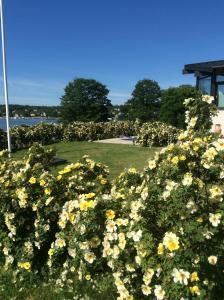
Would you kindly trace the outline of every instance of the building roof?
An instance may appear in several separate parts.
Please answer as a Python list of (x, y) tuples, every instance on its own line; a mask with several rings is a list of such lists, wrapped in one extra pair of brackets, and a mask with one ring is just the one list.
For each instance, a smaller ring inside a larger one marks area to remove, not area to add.
[(216, 61), (213, 61), (197, 63), (189, 64), (185, 65), (183, 70), (183, 74), (189, 74), (196, 73), (207, 74), (211, 73), (220, 74), (224, 74), (224, 60), (220, 60)]

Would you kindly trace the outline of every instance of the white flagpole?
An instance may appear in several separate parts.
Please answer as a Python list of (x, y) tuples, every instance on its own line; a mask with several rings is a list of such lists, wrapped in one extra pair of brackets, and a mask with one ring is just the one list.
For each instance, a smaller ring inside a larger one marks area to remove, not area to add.
[(11, 154), (11, 139), (10, 134), (9, 115), (9, 110), (8, 91), (7, 74), (6, 67), (6, 63), (5, 44), (4, 28), (3, 9), (3, 0), (0, 0), (0, 9), (1, 27), (2, 46), (2, 51), (3, 69), (3, 73), (4, 91), (5, 100), (6, 114), (6, 120), (7, 134), (8, 148), (9, 158)]

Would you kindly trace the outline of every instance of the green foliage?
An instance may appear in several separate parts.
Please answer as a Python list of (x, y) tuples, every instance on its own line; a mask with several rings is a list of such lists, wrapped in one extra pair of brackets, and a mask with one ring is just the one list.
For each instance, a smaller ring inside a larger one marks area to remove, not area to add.
[(40, 163), (43, 167), (44, 169), (48, 170), (49, 168), (53, 163), (56, 152), (54, 149), (44, 149), (44, 148), (41, 144), (37, 143), (34, 143), (32, 147), (30, 147), (24, 157), (24, 159), (28, 165), (29, 164), (32, 168), (35, 164)]
[(65, 93), (61, 99), (61, 117), (62, 121), (66, 123), (76, 121), (95, 121), (93, 122), (107, 121), (110, 116), (110, 112), (111, 104), (110, 100), (107, 98), (109, 91), (106, 86), (95, 80), (89, 79), (78, 78), (68, 84), (65, 88)]
[(190, 97), (195, 98), (200, 93), (195, 88), (189, 85), (182, 85), (178, 87), (172, 87), (167, 89), (162, 92), (161, 102), (160, 115), (160, 120), (163, 122), (179, 128), (185, 128), (185, 108), (183, 102), (183, 100)]
[(128, 119), (132, 120), (139, 119), (144, 122), (154, 120), (158, 118), (160, 103), (161, 90), (157, 82), (149, 79), (146, 79), (138, 81), (132, 94), (132, 98), (125, 103), (123, 110), (126, 114)]
[(0, 130), (0, 149), (5, 149), (7, 146), (7, 137), (5, 132), (1, 129)]

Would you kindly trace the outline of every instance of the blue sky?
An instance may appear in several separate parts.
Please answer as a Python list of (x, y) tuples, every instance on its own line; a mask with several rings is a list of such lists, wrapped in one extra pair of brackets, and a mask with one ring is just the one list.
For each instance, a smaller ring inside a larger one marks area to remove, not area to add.
[[(110, 91), (110, 98), (114, 104), (122, 103), (128, 99), (137, 81), (144, 78), (155, 79), (162, 88), (188, 83), (194, 84), (194, 77), (190, 75), (182, 75), (183, 64), (211, 60), (224, 59), (223, 22), (224, 0), (193, 0), (183, 1), (177, 0), (76, 0), (4, 0), (4, 6), (10, 102), (22, 104), (58, 105), (65, 86), (68, 82), (76, 77), (94, 78), (107, 85)], [(2, 83), (0, 89), (0, 103), (3, 103)]]

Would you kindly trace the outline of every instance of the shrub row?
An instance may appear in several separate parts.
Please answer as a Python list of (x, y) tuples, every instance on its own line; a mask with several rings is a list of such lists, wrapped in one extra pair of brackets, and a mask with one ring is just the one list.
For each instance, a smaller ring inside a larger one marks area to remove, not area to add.
[[(159, 122), (139, 124), (139, 122), (125, 121), (118, 121), (114, 122), (99, 123), (89, 122), (75, 122), (65, 126), (61, 124), (50, 124), (42, 123), (32, 126), (18, 126), (11, 129), (12, 150), (17, 150), (27, 148), (36, 142), (43, 144), (41, 145), (52, 144), (61, 141), (90, 141), (102, 139), (118, 137), (126, 135), (127, 136), (137, 136), (137, 143), (143, 146), (162, 146), (167, 145), (170, 141), (175, 141), (179, 130), (174, 127)], [(0, 149), (6, 148), (6, 133), (0, 130)]]
[[(106, 289), (107, 293), (103, 299), (110, 299), (116, 297), (120, 300), (143, 299), (161, 300), (208, 299), (218, 300), (224, 298), (224, 243), (223, 239), (224, 219), (223, 185), (224, 175), (224, 140), (209, 133), (212, 113), (211, 98), (205, 97), (196, 99), (186, 99), (188, 129), (179, 135), (177, 143), (169, 145), (161, 150), (149, 163), (142, 174), (131, 168), (123, 172), (110, 184), (107, 177), (108, 171), (106, 167), (93, 161), (85, 156), (81, 161), (67, 166), (56, 174), (52, 174), (47, 168), (46, 157), (51, 160), (51, 153), (46, 153), (41, 146), (36, 145), (23, 160), (16, 162), (7, 158), (5, 151), (1, 152), (0, 177), (0, 197), (1, 201), (0, 216), (0, 262), (3, 270), (12, 270), (14, 283), (18, 286), (18, 294), (22, 283), (35, 274), (40, 274), (44, 280), (55, 284), (55, 289), (66, 291), (67, 299), (80, 299), (93, 296), (92, 290), (99, 298)], [(39, 163), (35, 160), (34, 152), (39, 154)], [(204, 115), (197, 116), (197, 112), (203, 109)]]

